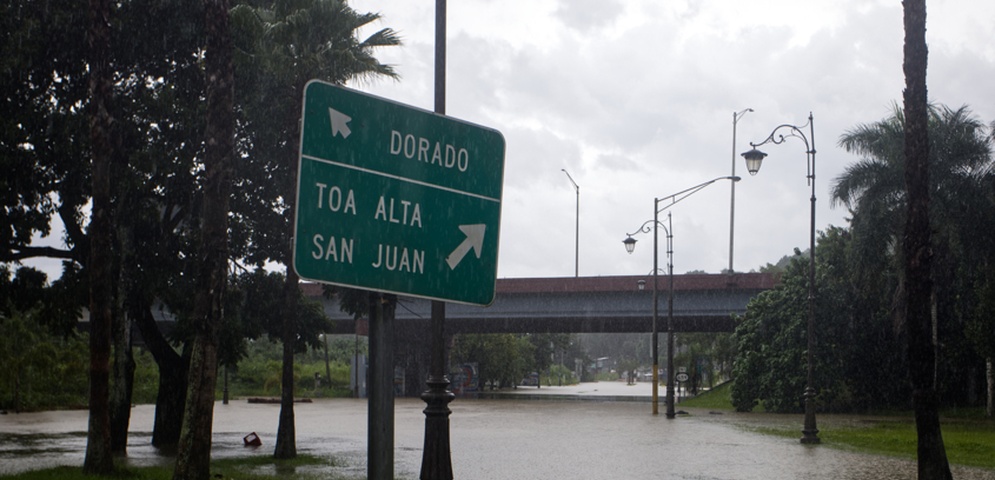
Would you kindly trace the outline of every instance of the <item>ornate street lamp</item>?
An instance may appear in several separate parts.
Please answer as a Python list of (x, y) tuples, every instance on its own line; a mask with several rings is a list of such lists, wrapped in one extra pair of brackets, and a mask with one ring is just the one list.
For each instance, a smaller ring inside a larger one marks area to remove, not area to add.
[[(623, 243), (627, 252), (631, 254), (634, 250), (637, 240), (632, 236), (641, 233), (649, 233), (651, 223), (654, 241), (652, 337), (652, 414), (658, 415), (658, 388), (659, 384), (658, 371), (658, 298), (659, 294), (658, 281), (659, 270), (658, 261), (658, 231), (661, 226), (666, 231), (668, 263), (669, 289), (667, 330), (668, 334), (667, 383), (666, 399), (667, 405), (666, 418), (671, 419), (676, 418), (674, 396), (674, 376), (673, 359), (674, 347), (673, 302), (674, 283), (673, 270), (673, 242), (671, 217), (668, 212), (668, 225), (663, 225), (659, 220), (659, 214), (687, 197), (716, 182), (725, 179), (738, 183), (740, 176), (722, 176), (665, 197), (654, 199), (654, 218), (645, 222), (633, 233), (627, 233)], [(670, 201), (662, 207), (661, 203)]]
[[(816, 231), (815, 222), (816, 206), (815, 183), (815, 157), (814, 128), (813, 117), (811, 113), (806, 124), (799, 126), (784, 124), (777, 126), (764, 141), (757, 143), (750, 143), (752, 150), (742, 153), (750, 174), (754, 175), (760, 170), (763, 159), (768, 155), (756, 148), (767, 143), (781, 144), (789, 137), (799, 138), (805, 143), (806, 153), (808, 183), (811, 188), (810, 240), (809, 259), (807, 339), (807, 384), (803, 395), (805, 412), (803, 435), (800, 441), (804, 444), (820, 444), (816, 422), (814, 401), (817, 394), (814, 385), (814, 364), (813, 359), (816, 287), (815, 282), (815, 245)], [(809, 135), (807, 138), (803, 129), (809, 127)], [(779, 130), (786, 133), (779, 134)]]

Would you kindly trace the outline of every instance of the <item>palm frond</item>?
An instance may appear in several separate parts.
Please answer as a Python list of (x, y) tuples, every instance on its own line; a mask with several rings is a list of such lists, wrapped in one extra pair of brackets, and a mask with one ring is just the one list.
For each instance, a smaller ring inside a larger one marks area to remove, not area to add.
[(854, 211), (861, 198), (868, 196), (878, 198), (882, 196), (892, 196), (894, 193), (887, 193), (901, 190), (903, 186), (900, 182), (903, 177), (901, 165), (893, 165), (871, 159), (863, 159), (848, 166), (843, 173), (835, 179), (831, 190), (831, 206), (836, 206), (842, 204)]

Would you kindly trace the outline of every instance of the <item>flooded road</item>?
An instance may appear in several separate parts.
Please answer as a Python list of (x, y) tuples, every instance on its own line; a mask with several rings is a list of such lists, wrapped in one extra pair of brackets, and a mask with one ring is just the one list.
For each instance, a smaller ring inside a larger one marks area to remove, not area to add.
[[(840, 451), (823, 446), (802, 446), (797, 440), (755, 434), (746, 427), (763, 420), (794, 424), (801, 418), (730, 414), (716, 415), (699, 410), (670, 421), (663, 416), (651, 416), (648, 403), (634, 402), (499, 399), (495, 400), (457, 399), (451, 406), (451, 445), (454, 475), (460, 479), (484, 480), (569, 478), (574, 479), (824, 479), (879, 480), (915, 478), (915, 462)], [(0, 474), (56, 465), (81, 466), (85, 450), (87, 411), (71, 411), (0, 415)], [(317, 474), (333, 471), (347, 478), (363, 479), (366, 474), (366, 400), (333, 399), (295, 405), (298, 452), (336, 459), (333, 467), (321, 467)], [(213, 457), (271, 455), (278, 423), (279, 404), (250, 404), (241, 400), (215, 406)], [(395, 410), (395, 477), (411, 480), (418, 477), (424, 436), (424, 403), (417, 399), (397, 399)], [(133, 408), (128, 463), (133, 465), (172, 464), (172, 459), (158, 453), (150, 445), (154, 406), (140, 405)], [(995, 480), (995, 471), (956, 468), (954, 478)], [(262, 438), (263, 446), (256, 450), (243, 447), (241, 438), (253, 430)]]

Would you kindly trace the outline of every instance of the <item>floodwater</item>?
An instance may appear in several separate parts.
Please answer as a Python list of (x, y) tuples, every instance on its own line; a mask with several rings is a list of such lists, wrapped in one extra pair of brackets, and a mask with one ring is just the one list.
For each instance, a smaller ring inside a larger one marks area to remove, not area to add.
[[(455, 478), (481, 480), (574, 478), (578, 479), (813, 479), (886, 480), (915, 478), (915, 462), (841, 451), (823, 446), (805, 446), (794, 440), (752, 433), (747, 426), (759, 423), (797, 423), (801, 418), (750, 414), (713, 414), (698, 410), (668, 421), (664, 415), (652, 416), (649, 403), (635, 402), (497, 399), (458, 399), (451, 404), (451, 448)], [(0, 415), (0, 475), (57, 465), (81, 466), (85, 450), (87, 411), (62, 411)], [(298, 452), (334, 459), (333, 466), (310, 467), (318, 477), (330, 471), (347, 478), (363, 479), (366, 475), (366, 400), (330, 399), (295, 405)], [(215, 406), (213, 457), (271, 455), (278, 423), (279, 404), (251, 404), (241, 400)], [(424, 437), (424, 403), (418, 399), (397, 399), (395, 403), (395, 477), (409, 479), (418, 478)], [(172, 459), (149, 446), (154, 409), (150, 404), (133, 407), (128, 461), (130, 465), (171, 464)], [(954, 478), (995, 480), (995, 471), (960, 468), (954, 470)], [(242, 437), (254, 431), (262, 438), (263, 446), (256, 449), (242, 447)], [(298, 473), (310, 471), (300, 467)]]

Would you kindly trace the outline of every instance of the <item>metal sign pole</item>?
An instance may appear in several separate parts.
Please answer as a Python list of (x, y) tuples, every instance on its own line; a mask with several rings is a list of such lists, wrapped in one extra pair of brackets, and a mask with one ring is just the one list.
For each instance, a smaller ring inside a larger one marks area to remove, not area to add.
[[(446, 375), (445, 346), (445, 303), (434, 299), (431, 304), (431, 352), (430, 375), (427, 381), (428, 390), (421, 395), (427, 405), (424, 411), (426, 417), (423, 456), (420, 478), (424, 480), (453, 480), (451, 458), (449, 417), (451, 413), (448, 404), (456, 397), (448, 388), (450, 383)], [(446, 5), (446, 0), (436, 0), (435, 77), (435, 113), (445, 115)]]

